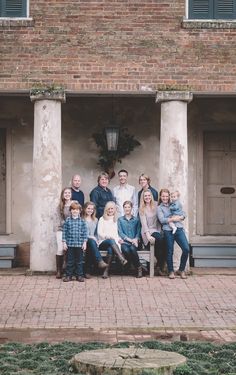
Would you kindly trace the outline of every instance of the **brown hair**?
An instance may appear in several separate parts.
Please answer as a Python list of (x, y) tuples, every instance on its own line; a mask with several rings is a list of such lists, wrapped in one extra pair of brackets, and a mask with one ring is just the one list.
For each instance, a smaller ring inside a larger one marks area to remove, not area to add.
[(107, 181), (110, 181), (109, 175), (105, 172), (101, 172), (98, 177), (97, 179), (98, 185), (100, 180), (102, 177), (103, 177), (109, 180)]
[(85, 203), (82, 210), (82, 215), (81, 215), (83, 219), (84, 217), (85, 221), (87, 216), (86, 214), (86, 210), (89, 205), (93, 206), (93, 214), (91, 215), (91, 219), (94, 220), (96, 220), (96, 206), (93, 202), (89, 201)]
[(143, 173), (139, 176), (139, 184), (140, 182), (140, 178), (142, 177), (146, 179), (148, 183), (149, 186), (151, 181), (151, 180), (149, 176)]
[(80, 213), (82, 209), (82, 206), (76, 201), (72, 201), (71, 205), (70, 206), (70, 211), (73, 209), (79, 209)]
[(169, 197), (169, 203), (170, 201), (170, 191), (168, 189), (164, 188), (162, 189), (161, 189), (159, 193), (159, 197), (158, 204), (162, 203), (161, 197), (162, 193), (168, 193)]
[(66, 187), (61, 191), (60, 200), (59, 206), (60, 210), (60, 214), (62, 218), (64, 216), (64, 212), (65, 202), (64, 193), (66, 190), (70, 190), (71, 193), (71, 187)]
[(132, 207), (131, 208), (133, 207), (133, 203), (131, 201), (127, 200), (123, 203), (123, 207), (127, 204), (128, 204)]

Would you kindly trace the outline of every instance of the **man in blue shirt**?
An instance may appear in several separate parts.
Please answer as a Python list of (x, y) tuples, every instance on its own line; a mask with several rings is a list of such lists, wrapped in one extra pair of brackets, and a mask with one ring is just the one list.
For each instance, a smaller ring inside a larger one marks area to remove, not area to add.
[(109, 181), (109, 177), (107, 173), (103, 172), (98, 176), (98, 184), (90, 193), (90, 199), (96, 206), (96, 215), (98, 219), (103, 215), (104, 209), (105, 206), (108, 201), (114, 201), (115, 203), (115, 199), (111, 191), (108, 187)]

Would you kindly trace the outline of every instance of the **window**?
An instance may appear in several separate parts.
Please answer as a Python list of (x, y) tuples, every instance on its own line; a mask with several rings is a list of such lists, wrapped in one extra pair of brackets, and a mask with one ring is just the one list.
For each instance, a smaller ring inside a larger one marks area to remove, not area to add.
[(27, 0), (0, 0), (0, 17), (14, 18), (18, 18), (27, 17)]
[(236, 19), (236, 0), (189, 0), (189, 19)]

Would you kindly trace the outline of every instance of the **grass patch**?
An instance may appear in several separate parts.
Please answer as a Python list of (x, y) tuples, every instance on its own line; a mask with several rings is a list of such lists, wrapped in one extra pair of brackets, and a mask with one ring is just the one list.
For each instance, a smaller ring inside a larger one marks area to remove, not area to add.
[[(236, 375), (236, 343), (225, 344), (221, 345), (202, 342), (183, 342), (165, 343), (157, 341), (152, 341), (141, 343), (128, 343), (128, 342), (116, 344), (112, 346), (100, 343), (89, 343), (85, 344), (66, 342), (52, 345), (47, 343), (43, 343), (31, 345), (16, 343), (5, 344), (0, 346), (0, 374), (3, 375), (66, 375), (73, 374), (73, 370), (69, 364), (69, 360), (76, 354), (82, 351), (108, 347), (125, 348), (131, 345), (142, 348), (156, 349), (170, 351), (174, 351), (187, 357), (187, 363), (179, 367), (175, 370), (174, 375), (219, 375), (223, 374), (232, 375)], [(145, 375), (149, 375), (146, 371)]]

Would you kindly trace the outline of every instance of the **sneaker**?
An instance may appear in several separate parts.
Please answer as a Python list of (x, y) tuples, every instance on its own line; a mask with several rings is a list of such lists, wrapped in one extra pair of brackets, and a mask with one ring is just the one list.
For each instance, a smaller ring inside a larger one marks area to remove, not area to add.
[(79, 282), (84, 282), (84, 278), (81, 276), (79, 276), (75, 279)]
[(63, 278), (63, 282), (68, 282), (72, 281), (72, 277), (67, 276)]
[(85, 273), (85, 278), (87, 279), (91, 279), (92, 277), (92, 275), (88, 273)]
[(174, 272), (170, 272), (169, 275), (169, 279), (175, 279), (175, 275)]
[(174, 273), (178, 276), (179, 276), (183, 279), (187, 279), (187, 277), (185, 271), (182, 271), (178, 270)]

